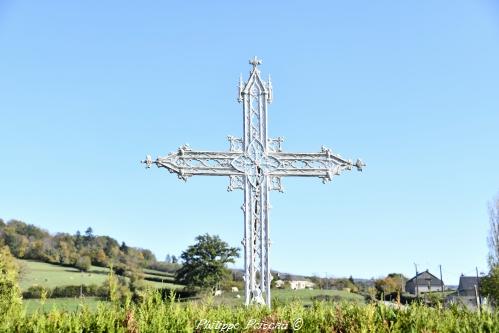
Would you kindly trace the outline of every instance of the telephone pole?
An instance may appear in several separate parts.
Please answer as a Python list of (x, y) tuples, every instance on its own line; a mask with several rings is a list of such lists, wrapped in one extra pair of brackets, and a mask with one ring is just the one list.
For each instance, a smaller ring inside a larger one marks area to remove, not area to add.
[(480, 297), (479, 282), (479, 276), (478, 269), (476, 266), (476, 282), (475, 289), (477, 304), (477, 308), (478, 306), (479, 311), (481, 311), (481, 301)]
[(442, 300), (443, 302), (444, 292), (444, 285), (442, 275), (442, 266), (440, 263), (439, 268), (440, 272), (441, 288)]
[(419, 294), (418, 277), (418, 272), (417, 265), (418, 264), (414, 263), (416, 275), (415, 277), (416, 291), (416, 297), (419, 298)]

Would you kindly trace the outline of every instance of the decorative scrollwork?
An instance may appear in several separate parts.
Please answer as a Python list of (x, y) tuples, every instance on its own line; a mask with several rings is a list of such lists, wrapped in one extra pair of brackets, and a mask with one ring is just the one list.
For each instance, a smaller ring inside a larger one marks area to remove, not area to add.
[(263, 145), (257, 140), (253, 140), (250, 144), (245, 154), (236, 158), (232, 162), (232, 166), (237, 170), (245, 174), (252, 186), (257, 187), (263, 182), (264, 177), (280, 166), (280, 162), (277, 158), (270, 156), (266, 156)]
[(281, 152), (282, 150), (281, 143), (284, 141), (282, 137), (278, 137), (276, 138), (270, 138), (266, 141), (268, 141), (268, 148), (269, 152)]
[(229, 176), (229, 185), (227, 191), (232, 191), (238, 189), (244, 189), (244, 176)]
[(282, 193), (284, 192), (282, 185), (282, 180), (280, 176), (271, 176), (270, 179), (270, 190), (273, 190), (278, 191)]
[(230, 151), (235, 152), (242, 152), (243, 150), (243, 142), (242, 138), (235, 137), (233, 136), (228, 136), (228, 138), (230, 146)]

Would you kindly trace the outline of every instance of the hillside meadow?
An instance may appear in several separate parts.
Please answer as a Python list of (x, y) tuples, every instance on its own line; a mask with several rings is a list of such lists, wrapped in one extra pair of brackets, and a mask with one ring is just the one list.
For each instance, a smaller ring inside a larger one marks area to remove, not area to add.
[[(107, 280), (109, 272), (109, 268), (93, 266), (86, 272), (82, 272), (74, 267), (51, 264), (37, 261), (30, 260), (16, 259), (21, 268), (20, 288), (24, 291), (30, 287), (36, 285), (47, 288), (51, 288), (63, 286), (80, 285), (101, 285)], [(174, 283), (174, 278), (172, 274), (150, 269), (144, 270), (144, 283), (148, 286), (155, 288), (164, 288), (173, 289), (182, 288), (183, 286)]]

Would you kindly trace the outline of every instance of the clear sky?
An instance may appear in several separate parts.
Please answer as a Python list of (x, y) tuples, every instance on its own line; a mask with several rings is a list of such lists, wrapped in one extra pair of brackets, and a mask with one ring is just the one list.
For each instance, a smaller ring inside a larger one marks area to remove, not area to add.
[(487, 205), (499, 191), (499, 5), (494, 1), (210, 1), (143, 1), (0, 1), (0, 218), (17, 218), (53, 231), (75, 232), (91, 226), (97, 234), (107, 234), (130, 245), (152, 249), (160, 260), (168, 253), (178, 255), (201, 233), (218, 234), (233, 246), (240, 246), (243, 231), (242, 192), (226, 192), (228, 181), (225, 177), (192, 177), (186, 184), (162, 169), (145, 170), (139, 162), (148, 152), (154, 157), (167, 154), (186, 142), (194, 149), (227, 150), (227, 135), (242, 134), (241, 106), (236, 101), (236, 85), (240, 72), (246, 77), (250, 68), (247, 60), (256, 55), (263, 59), (262, 75), (272, 74), (275, 99), (269, 110), (269, 135), (285, 137), (284, 150), (313, 152), (325, 145), (346, 158), (361, 158), (368, 164), (364, 172), (348, 171), (324, 186), (319, 179), (285, 179), (285, 193), (272, 193), (271, 230), (271, 268), (294, 273), (371, 278), (398, 271), (412, 277), (415, 266), (436, 273), (442, 263), (445, 283), (456, 284), (460, 273), (473, 274), (475, 266), (486, 272), (488, 220)]

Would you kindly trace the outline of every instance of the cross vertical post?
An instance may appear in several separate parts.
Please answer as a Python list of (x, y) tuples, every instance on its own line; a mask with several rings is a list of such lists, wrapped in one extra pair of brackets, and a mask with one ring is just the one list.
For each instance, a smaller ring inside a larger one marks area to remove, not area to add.
[(353, 162), (333, 153), (328, 148), (322, 147), (319, 153), (286, 153), (281, 150), (282, 138), (269, 138), (267, 131), (267, 108), (273, 98), (271, 81), (262, 81), (258, 66), (263, 62), (255, 57), (249, 62), (252, 66), (248, 80), (244, 83), (241, 77), (238, 87), (238, 101), (243, 104), (243, 134), (241, 138), (229, 136), (230, 150), (225, 152), (209, 151), (194, 151), (187, 145), (183, 145), (175, 152), (153, 160), (148, 154), (144, 162), (148, 169), (152, 164), (177, 174), (179, 178), (185, 181), (191, 176), (197, 175), (220, 176), (229, 176), (229, 191), (240, 189), (244, 190), (244, 237), (242, 241), (244, 248), (244, 258), (245, 304), (264, 304), (271, 308), (271, 292), (270, 287), (272, 278), (269, 260), (270, 246), (269, 213), (269, 191), (276, 190), (282, 192), (281, 178), (287, 176), (320, 177), (324, 182), (331, 181), (333, 176), (338, 175), (344, 170), (350, 170), (355, 166), (360, 172), (365, 164), (360, 160)]

